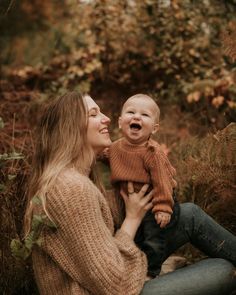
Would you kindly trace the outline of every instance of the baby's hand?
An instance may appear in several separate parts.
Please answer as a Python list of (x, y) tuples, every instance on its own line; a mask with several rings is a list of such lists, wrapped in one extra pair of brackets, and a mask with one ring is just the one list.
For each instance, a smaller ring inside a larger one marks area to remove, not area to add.
[(96, 160), (101, 161), (103, 161), (109, 158), (109, 148), (105, 148), (105, 149), (98, 154), (97, 153)]
[(108, 158), (109, 158), (109, 154), (110, 150), (109, 148), (105, 148), (102, 153), (103, 157)]
[(155, 213), (155, 218), (157, 222), (160, 226), (160, 228), (164, 228), (170, 221), (171, 217), (171, 214), (166, 212), (159, 212), (161, 211)]

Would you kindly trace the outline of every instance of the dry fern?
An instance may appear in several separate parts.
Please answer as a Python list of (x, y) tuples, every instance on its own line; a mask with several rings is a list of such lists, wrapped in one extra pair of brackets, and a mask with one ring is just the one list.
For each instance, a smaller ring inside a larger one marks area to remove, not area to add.
[(211, 134), (202, 139), (193, 138), (186, 143), (182, 143), (175, 151), (177, 174), (179, 186), (179, 196), (182, 201), (191, 201), (196, 203), (229, 229), (236, 233), (236, 197), (235, 193), (236, 189), (236, 123), (230, 123), (223, 131), (218, 131), (215, 135)]
[(231, 22), (228, 26), (226, 30), (226, 31), (223, 32), (221, 36), (222, 41), (223, 49), (225, 55), (230, 57), (233, 61), (233, 63), (236, 59), (236, 23)]

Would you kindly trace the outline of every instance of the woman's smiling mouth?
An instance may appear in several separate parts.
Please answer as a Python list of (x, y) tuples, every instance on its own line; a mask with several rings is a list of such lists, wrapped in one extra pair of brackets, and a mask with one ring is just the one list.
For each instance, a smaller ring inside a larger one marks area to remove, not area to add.
[(109, 133), (109, 131), (107, 127), (103, 128), (99, 131), (102, 135), (103, 134)]

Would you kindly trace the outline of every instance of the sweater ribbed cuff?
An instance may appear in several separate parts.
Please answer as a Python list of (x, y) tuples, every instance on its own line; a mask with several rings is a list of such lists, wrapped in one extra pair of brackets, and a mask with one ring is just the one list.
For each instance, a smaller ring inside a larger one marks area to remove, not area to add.
[(119, 228), (116, 232), (115, 236), (117, 240), (118, 240), (123, 244), (127, 246), (131, 246), (131, 245), (136, 247), (136, 245), (134, 241), (129, 234), (124, 231), (125, 230), (120, 229)]

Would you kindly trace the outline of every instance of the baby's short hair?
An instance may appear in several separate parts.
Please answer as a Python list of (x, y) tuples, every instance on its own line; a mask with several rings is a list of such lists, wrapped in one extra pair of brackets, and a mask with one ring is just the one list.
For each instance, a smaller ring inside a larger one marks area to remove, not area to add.
[(123, 111), (124, 106), (127, 101), (135, 98), (146, 99), (151, 100), (153, 102), (156, 109), (156, 116), (157, 122), (159, 122), (160, 116), (160, 109), (156, 102), (153, 98), (146, 94), (144, 94), (138, 93), (140, 94), (136, 94), (128, 98), (124, 104), (122, 110)]

